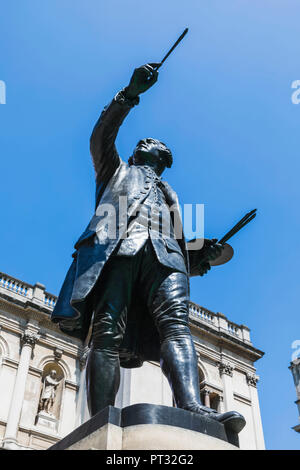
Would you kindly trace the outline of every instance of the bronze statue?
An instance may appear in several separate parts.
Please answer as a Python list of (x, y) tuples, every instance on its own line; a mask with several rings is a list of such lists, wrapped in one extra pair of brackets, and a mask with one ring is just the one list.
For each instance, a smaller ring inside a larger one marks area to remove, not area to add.
[[(170, 384), (177, 407), (207, 416), (224, 424), (238, 432), (245, 426), (245, 419), (238, 413), (233, 411), (222, 414), (202, 405), (200, 398), (196, 355), (188, 323), (189, 275), (204, 275), (210, 268), (210, 263), (220, 256), (223, 247), (215, 241), (206, 240), (202, 249), (195, 252), (188, 252), (183, 233), (177, 196), (173, 189), (161, 177), (164, 170), (172, 165), (172, 153), (164, 143), (152, 138), (143, 139), (138, 142), (128, 163), (121, 160), (115, 145), (116, 136), (123, 121), (131, 109), (139, 103), (139, 96), (155, 84), (158, 78), (158, 64), (151, 63), (135, 69), (128, 86), (121, 90), (103, 111), (91, 135), (90, 146), (96, 177), (96, 211), (84, 232), (75, 244), (74, 260), (68, 272), (51, 319), (59, 323), (61, 331), (85, 340), (93, 314), (93, 324), (87, 368), (87, 392), (90, 414), (94, 415), (106, 406), (114, 404), (120, 378), (120, 364), (124, 367), (140, 367), (145, 360), (159, 361), (162, 369)], [(171, 220), (167, 235), (161, 228), (161, 221)], [(156, 224), (150, 224), (157, 215)]]

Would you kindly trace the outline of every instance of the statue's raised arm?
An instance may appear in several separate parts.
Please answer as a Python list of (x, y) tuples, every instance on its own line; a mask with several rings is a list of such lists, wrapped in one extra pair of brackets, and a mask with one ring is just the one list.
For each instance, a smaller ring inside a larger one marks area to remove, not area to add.
[(131, 108), (139, 103), (139, 95), (148, 90), (157, 81), (158, 73), (154, 68), (157, 64), (153, 64), (144, 65), (135, 69), (131, 78), (129, 85), (119, 92), (108, 106), (104, 108), (93, 130), (90, 140), (90, 148), (96, 175), (96, 179), (99, 184), (101, 182), (106, 183), (110, 178), (120, 164), (120, 158), (115, 145), (115, 141), (120, 127)]

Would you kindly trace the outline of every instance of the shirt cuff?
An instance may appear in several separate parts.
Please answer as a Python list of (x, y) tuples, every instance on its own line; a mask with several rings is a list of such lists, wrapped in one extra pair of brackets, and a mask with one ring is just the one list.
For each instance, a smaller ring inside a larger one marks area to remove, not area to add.
[(130, 99), (126, 98), (124, 93), (124, 89), (123, 89), (117, 93), (114, 98), (116, 102), (117, 102), (120, 104), (124, 104), (130, 107), (134, 107), (134, 106), (139, 104), (140, 100), (139, 96), (135, 97), (136, 98)]

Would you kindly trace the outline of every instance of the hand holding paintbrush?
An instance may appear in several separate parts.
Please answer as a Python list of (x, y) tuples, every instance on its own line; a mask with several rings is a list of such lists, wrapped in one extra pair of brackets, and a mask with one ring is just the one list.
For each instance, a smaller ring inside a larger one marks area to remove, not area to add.
[(233, 248), (226, 242), (231, 238), (256, 217), (256, 208), (248, 213), (223, 236), (220, 240), (214, 239), (204, 241), (204, 246), (200, 251), (193, 252), (193, 245), (194, 241), (189, 242), (187, 245), (190, 250), (189, 255), (192, 268), (192, 275), (198, 275), (203, 276), (212, 266), (224, 264), (232, 258), (233, 254)]
[(164, 57), (159, 63), (149, 63), (135, 69), (130, 81), (129, 85), (124, 89), (124, 94), (127, 99), (133, 100), (137, 98), (137, 96), (146, 91), (156, 83), (158, 76), (158, 70), (178, 45), (187, 33), (188, 29), (187, 27), (171, 48)]

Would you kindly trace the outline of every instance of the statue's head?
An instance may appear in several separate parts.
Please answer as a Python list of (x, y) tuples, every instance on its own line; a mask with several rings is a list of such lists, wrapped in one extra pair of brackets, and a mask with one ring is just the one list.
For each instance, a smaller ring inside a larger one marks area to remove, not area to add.
[(129, 165), (147, 165), (153, 168), (154, 171), (159, 175), (161, 175), (166, 167), (169, 168), (172, 166), (173, 160), (171, 152), (166, 145), (158, 140), (152, 138), (148, 138), (139, 141), (136, 146), (133, 153), (132, 157), (130, 157), (128, 161)]
[(56, 370), (52, 369), (50, 372), (50, 376), (53, 378), (57, 377), (56, 376)]

